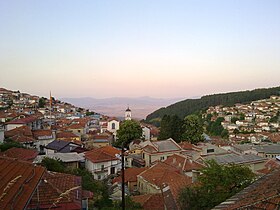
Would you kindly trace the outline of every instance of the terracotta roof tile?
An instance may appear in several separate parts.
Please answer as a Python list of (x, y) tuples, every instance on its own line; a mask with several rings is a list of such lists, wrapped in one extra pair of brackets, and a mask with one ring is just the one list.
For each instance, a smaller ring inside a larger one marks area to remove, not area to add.
[(215, 207), (214, 209), (228, 209), (226, 210), (235, 209), (263, 209), (270, 210), (279, 209), (280, 205), (280, 180), (279, 182), (280, 174), (280, 169), (277, 169), (269, 174), (262, 177), (246, 188), (224, 202)]
[[(144, 171), (148, 169), (146, 167), (144, 168), (129, 168), (125, 169), (125, 182), (137, 182), (137, 175), (138, 175)], [(115, 178), (113, 181), (113, 183), (117, 182), (121, 182), (121, 177), (122, 179), (121, 174), (120, 176)]]
[(202, 164), (192, 160), (192, 159), (182, 155), (176, 154), (173, 155), (168, 157), (164, 162), (185, 172), (188, 172), (193, 170), (197, 170), (203, 168), (203, 166)]
[(112, 160), (118, 160), (118, 157), (117, 159), (116, 154), (120, 154), (121, 151), (111, 146), (105, 146), (100, 148), (94, 149), (85, 153), (85, 158), (91, 161), (92, 162), (96, 163), (97, 162), (104, 162)]
[(27, 117), (19, 119), (16, 119), (6, 123), (7, 124), (27, 124), (35, 121), (39, 119), (38, 118), (37, 116), (27, 116)]
[(164, 199), (162, 195), (163, 194), (147, 194), (143, 195), (135, 196), (131, 197), (134, 202), (139, 203), (140, 203), (144, 210), (165, 210)]
[(37, 157), (38, 153), (38, 151), (29, 149), (21, 148), (17, 148), (13, 147), (0, 154), (2, 156), (13, 158), (26, 161), (33, 162), (33, 160)]
[(79, 137), (75, 134), (69, 131), (60, 131), (62, 132), (58, 132), (56, 135), (57, 140), (58, 139), (62, 139), (66, 138), (70, 139), (68, 138), (75, 138)]
[(17, 142), (22, 143), (35, 142), (35, 139), (32, 137), (30, 137), (22, 135), (18, 135), (11, 137), (12, 140)]
[(8, 131), (5, 131), (5, 137), (8, 138), (18, 135), (22, 135), (30, 137), (33, 137), (31, 129), (27, 126), (22, 126), (18, 127)]
[(147, 181), (161, 188), (167, 185), (169, 186), (172, 194), (175, 199), (177, 198), (180, 189), (185, 186), (189, 185), (193, 182), (191, 178), (186, 176), (187, 175), (182, 175), (178, 169), (163, 162), (158, 162), (157, 164), (151, 167), (138, 175), (145, 179)]
[(45, 170), (44, 168), (39, 166), (35, 166), (28, 162), (18, 160), (4, 157), (0, 157), (0, 180), (1, 178), (0, 187), (0, 209), (14, 209), (12, 208), (20, 209), (24, 209), (28, 203), (41, 179)]
[(52, 135), (52, 130), (33, 130), (35, 131), (31, 131), (33, 132), (33, 136), (37, 139), (40, 137), (48, 136), (52, 136), (53, 134)]
[[(82, 190), (81, 187), (81, 177), (76, 176), (69, 174), (53, 172), (48, 172), (43, 176), (43, 180), (38, 187), (39, 191), (35, 193), (29, 205), (29, 208), (36, 207), (37, 205), (41, 208), (47, 208), (54, 207), (57, 209), (81, 209)], [(39, 195), (39, 200), (38, 198)]]

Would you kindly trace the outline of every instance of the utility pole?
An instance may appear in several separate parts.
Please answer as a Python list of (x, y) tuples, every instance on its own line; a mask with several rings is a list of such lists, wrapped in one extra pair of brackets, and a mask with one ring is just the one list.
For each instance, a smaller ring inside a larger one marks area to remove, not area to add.
[(121, 172), (122, 170), (122, 210), (125, 210), (125, 176), (124, 172), (125, 174), (124, 169), (124, 145), (122, 144), (121, 160), (122, 167)]

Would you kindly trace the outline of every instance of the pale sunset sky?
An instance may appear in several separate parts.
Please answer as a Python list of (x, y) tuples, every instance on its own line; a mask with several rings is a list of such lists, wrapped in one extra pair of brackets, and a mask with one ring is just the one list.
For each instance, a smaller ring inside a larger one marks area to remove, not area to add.
[(87, 0), (22, 0), (18, 1), (10, 0), (0, 0), (0, 86), (12, 90), (18, 90), (41, 96), (48, 96), (50, 89), (55, 97), (93, 97), (100, 98), (121, 96), (128, 97), (147, 96), (165, 98), (201, 96), (207, 94), (276, 86), (280, 86), (280, 0)]

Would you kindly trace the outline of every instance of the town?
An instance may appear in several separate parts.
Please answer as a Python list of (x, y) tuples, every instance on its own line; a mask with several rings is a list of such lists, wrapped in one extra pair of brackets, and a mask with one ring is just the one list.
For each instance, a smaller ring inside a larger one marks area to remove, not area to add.
[[(51, 95), (47, 98), (0, 88), (0, 209), (121, 209), (123, 193), (125, 194), (125, 209), (151, 209), (155, 210), (174, 209), (226, 209), (279, 209), (280, 197), (279, 193), (280, 185), (280, 96), (272, 96), (266, 99), (254, 101), (247, 104), (236, 104), (232, 106), (220, 106), (210, 107), (201, 114), (203, 133), (202, 138), (195, 142), (185, 139), (161, 138), (164, 127), (159, 128), (144, 121), (133, 120), (133, 107), (124, 107), (123, 118), (103, 115), (56, 99)], [(198, 201), (194, 195), (190, 196), (193, 190), (198, 196), (200, 192), (210, 192), (211, 197), (206, 197)], [(201, 206), (205, 201), (213, 206)], [(214, 184), (205, 191), (207, 183)], [(122, 157), (125, 170), (122, 171)], [(216, 200), (215, 194), (220, 197)]]

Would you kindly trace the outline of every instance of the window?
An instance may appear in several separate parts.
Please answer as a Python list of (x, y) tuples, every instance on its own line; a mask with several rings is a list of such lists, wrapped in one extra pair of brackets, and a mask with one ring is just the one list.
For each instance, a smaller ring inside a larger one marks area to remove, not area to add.
[(112, 123), (112, 129), (115, 129), (115, 123)]
[(101, 178), (101, 175), (98, 175), (98, 180), (102, 179)]
[(101, 165), (101, 169), (103, 172), (104, 169), (104, 165)]
[(163, 156), (159, 158), (161, 159), (159, 160), (164, 160), (164, 156)]
[(78, 130), (78, 133), (82, 132), (80, 131), (82, 130)]
[(214, 151), (214, 149), (207, 149), (207, 153), (213, 153)]

